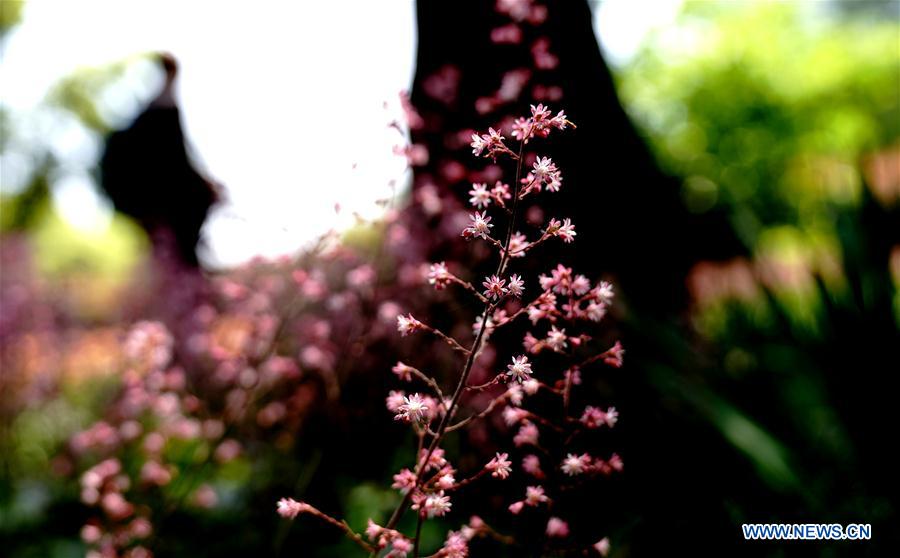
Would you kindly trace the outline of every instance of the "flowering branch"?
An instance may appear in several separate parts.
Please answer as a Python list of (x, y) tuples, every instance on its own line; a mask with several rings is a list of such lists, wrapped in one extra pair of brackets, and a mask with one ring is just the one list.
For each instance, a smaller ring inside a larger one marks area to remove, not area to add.
[[(612, 289), (605, 282), (593, 287), (588, 279), (561, 265), (539, 279), (541, 292), (530, 302), (507, 315), (507, 302), (522, 298), (526, 283), (519, 274), (506, 275), (510, 263), (553, 238), (559, 238), (565, 243), (573, 242), (577, 233), (570, 219), (551, 218), (538, 239), (530, 243), (515, 229), (521, 207), (530, 196), (543, 191), (558, 192), (562, 184), (562, 173), (549, 157), (537, 157), (525, 177), (525, 147), (531, 139), (547, 137), (551, 131), (574, 127), (561, 110), (555, 117), (541, 105), (531, 107), (531, 117), (517, 120), (511, 131), (519, 146), (515, 152), (507, 146), (500, 131), (490, 128), (487, 134), (472, 134), (473, 155), (493, 159), (505, 156), (516, 162), (512, 189), (498, 181), (492, 190), (485, 184), (473, 184), (469, 201), (476, 209), (461, 234), (466, 240), (482, 239), (495, 249), (499, 258), (494, 272), (482, 281), (483, 292), (450, 272), (445, 262), (432, 264), (427, 281), (439, 291), (454, 283), (475, 296), (483, 304), (474, 327), (474, 338), (468, 349), (450, 336), (408, 314), (397, 316), (397, 328), (402, 337), (421, 330), (431, 333), (465, 356), (448, 401), (436, 380), (415, 367), (399, 362), (392, 370), (402, 381), (422, 380), (439, 399), (392, 390), (386, 404), (397, 420), (410, 423), (418, 439), (414, 465), (395, 474), (393, 486), (404, 495), (383, 528), (370, 520), (366, 533), (375, 544), (364, 546), (373, 558), (381, 550), (390, 549), (385, 558), (419, 557), (422, 527), (425, 520), (445, 515), (452, 508), (451, 493), (487, 475), (503, 480), (513, 471), (507, 453), (499, 453), (477, 473), (457, 483), (454, 469), (448, 462), (441, 447), (446, 436), (502, 409), (507, 426), (520, 426), (512, 441), (516, 447), (534, 448), (547, 459), (555, 459), (540, 441), (541, 429), (564, 436), (567, 447), (578, 433), (605, 425), (612, 427), (617, 419), (617, 412), (588, 406), (578, 421), (568, 415), (572, 389), (581, 382), (580, 369), (599, 360), (619, 368), (624, 352), (619, 343), (564, 370), (563, 379), (551, 385), (534, 378), (530, 356), (549, 351), (569, 359), (592, 339), (589, 335), (568, 333), (577, 321), (596, 322), (602, 319), (612, 298)], [(484, 383), (469, 384), (471, 374), (492, 332), (523, 315), (527, 315), (532, 326), (547, 324), (550, 329), (538, 337), (527, 331), (522, 342), (527, 354), (513, 356), (506, 369)], [(475, 518), (469, 526), (449, 534), (443, 548), (433, 557), (464, 558), (468, 555), (468, 541), (475, 536), (489, 536), (511, 545), (514, 539), (498, 534)], [(606, 461), (584, 454), (569, 453), (559, 466), (565, 476), (621, 470), (621, 462), (616, 455)], [(542, 389), (562, 399), (562, 423), (521, 408), (524, 397), (533, 395)], [(465, 393), (486, 391), (502, 383), (509, 386), (480, 409), (454, 422)], [(526, 507), (551, 506), (553, 502), (543, 486), (528, 486), (525, 498), (509, 506), (510, 513), (517, 514)], [(493, 206), (508, 215), (502, 242), (490, 234), (495, 225), (487, 210)], [(417, 512), (415, 532), (410, 540), (395, 529), (409, 507)], [(569, 526), (562, 518), (551, 517), (547, 525), (547, 540), (568, 536)], [(541, 469), (541, 458), (531, 453), (523, 462), (523, 469), (536, 479), (548, 479)], [(342, 524), (331, 518), (322, 518), (336, 525)], [(343, 524), (351, 538), (356, 534)]]

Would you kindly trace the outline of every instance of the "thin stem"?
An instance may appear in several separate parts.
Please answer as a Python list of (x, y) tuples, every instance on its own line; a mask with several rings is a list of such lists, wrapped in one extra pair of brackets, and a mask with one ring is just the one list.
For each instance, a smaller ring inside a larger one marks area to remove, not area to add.
[(487, 415), (501, 402), (507, 398), (509, 392), (507, 392), (502, 395), (492, 400), (486, 408), (481, 411), (466, 418), (446, 428), (446, 432), (450, 432), (461, 428), (473, 420)]
[(421, 530), (423, 522), (423, 514), (419, 512), (417, 524), (414, 541), (414, 550), (413, 554), (414, 558), (419, 558), (419, 547)]
[(458, 343), (456, 340), (440, 331), (439, 329), (433, 328), (426, 324), (422, 324), (422, 328), (427, 331), (435, 335), (443, 340), (452, 348), (467, 355), (470, 351)]
[(306, 505), (303, 513), (308, 513), (317, 517), (328, 523), (329, 523), (342, 530), (346, 535), (349, 538), (363, 549), (373, 554), (377, 551), (375, 548), (364, 540), (362, 536), (357, 533), (344, 521), (340, 521), (330, 516), (311, 506)]
[(489, 303), (488, 299), (477, 290), (470, 282), (464, 281), (455, 276), (451, 276), (450, 280), (465, 288), (477, 297), (482, 303), (487, 304)]
[(428, 376), (419, 370), (413, 367), (408, 367), (409, 371), (414, 375), (423, 381), (427, 384), (434, 390), (436, 395), (443, 401), (444, 397), (442, 390), (434, 379)]

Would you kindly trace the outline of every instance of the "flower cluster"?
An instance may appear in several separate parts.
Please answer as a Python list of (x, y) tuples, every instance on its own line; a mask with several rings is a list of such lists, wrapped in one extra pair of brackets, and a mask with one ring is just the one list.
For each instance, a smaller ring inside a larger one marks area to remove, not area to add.
[[(542, 192), (559, 192), (563, 173), (549, 157), (537, 157), (525, 175), (526, 143), (574, 126), (561, 110), (555, 116), (543, 105), (531, 106), (531, 116), (518, 119), (511, 135), (518, 143), (515, 150), (506, 144), (506, 138), (494, 129), (470, 136), (473, 155), (495, 159), (506, 157), (517, 166), (512, 188), (499, 181), (490, 190), (485, 183), (473, 183), (468, 202), (475, 208), (461, 234), (467, 240), (482, 240), (495, 251), (496, 270), (483, 278), (479, 289), (465, 276), (451, 271), (445, 260), (429, 266), (427, 282), (440, 292), (456, 284), (482, 307), (472, 329), (472, 339), (465, 340), (408, 314), (397, 316), (397, 330), (403, 338), (421, 332), (446, 344), (461, 357), (458, 372), (444, 385), (447, 379), (399, 361), (392, 370), (400, 382), (421, 384), (428, 394), (392, 389), (385, 402), (395, 419), (410, 425), (419, 446), (410, 465), (394, 475), (392, 485), (402, 499), (386, 522), (370, 521), (364, 537), (336, 519), (324, 517), (367, 550), (396, 558), (420, 557), (422, 523), (453, 514), (455, 492), (485, 477), (508, 482), (512, 477), (525, 481), (524, 497), (507, 505), (508, 514), (541, 513), (546, 523), (547, 552), (560, 551), (572, 531), (555, 497), (568, 485), (622, 470), (622, 460), (616, 453), (605, 459), (575, 448), (601, 426), (613, 427), (619, 418), (616, 409), (588, 406), (572, 415), (574, 388), (582, 383), (582, 372), (597, 363), (621, 367), (624, 350), (618, 342), (605, 350), (594, 350), (594, 339), (584, 328), (602, 320), (615, 294), (607, 282), (594, 283), (561, 263), (527, 286), (523, 273), (529, 270), (520, 258), (554, 238), (573, 243), (576, 233), (570, 219), (551, 218), (533, 239), (515, 229), (524, 199)], [(444, 444), (451, 433), (476, 425), (496, 413), (511, 430), (511, 450), (497, 452), (475, 470), (452, 463)], [(430, 551), (433, 557), (468, 556), (473, 539), (482, 535), (513, 546), (516, 538), (495, 532), (480, 517), (447, 536), (442, 548)], [(487, 369), (496, 353), (509, 349), (492, 341), (500, 328), (512, 330), (530, 323), (532, 329), (522, 333), (522, 348), (509, 355), (505, 368), (492, 374)], [(408, 510), (414, 511), (417, 524), (414, 534), (397, 531), (400, 520)], [(277, 506), (281, 515), (292, 518), (308, 509), (283, 499)], [(557, 402), (549, 407), (546, 401), (529, 410), (525, 399), (536, 399), (541, 392)], [(605, 556), (609, 541), (602, 539), (589, 549)], [(517, 471), (509, 452), (523, 452), (521, 468)], [(555, 457), (549, 450), (552, 446), (563, 448), (565, 453)], [(509, 273), (514, 261), (522, 272)], [(531, 299), (522, 299), (533, 289), (536, 293)]]

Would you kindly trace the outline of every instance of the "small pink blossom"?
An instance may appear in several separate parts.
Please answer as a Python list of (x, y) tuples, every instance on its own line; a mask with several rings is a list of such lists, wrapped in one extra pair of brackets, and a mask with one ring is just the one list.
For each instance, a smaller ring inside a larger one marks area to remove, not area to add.
[(572, 281), (571, 288), (575, 295), (581, 296), (587, 293), (591, 288), (591, 284), (587, 277), (579, 273)]
[(369, 540), (374, 540), (379, 537), (383, 530), (383, 528), (375, 523), (370, 517), (367, 522), (367, 526), (365, 532)]
[(571, 243), (576, 235), (575, 226), (571, 223), (571, 219), (567, 218), (563, 221), (562, 225), (557, 228), (555, 235), (562, 239), (566, 243)]
[(441, 290), (447, 287), (451, 282), (452, 275), (449, 272), (444, 261), (437, 263), (431, 264), (428, 276), (428, 280), (430, 285), (434, 286), (436, 290)]
[(520, 276), (516, 274), (510, 275), (509, 282), (508, 291), (510, 295), (519, 298), (522, 296), (524, 289), (524, 282)]
[(546, 533), (548, 537), (557, 538), (563, 538), (568, 536), (570, 532), (568, 523), (561, 519), (556, 517), (551, 517), (548, 521), (546, 528)]
[(512, 504), (508, 507), (509, 510), (512, 514), (517, 515), (521, 512), (525, 504), (524, 501), (519, 501)]
[(525, 472), (538, 479), (542, 479), (546, 477), (542, 470), (540, 460), (538, 456), (533, 454), (529, 454), (524, 457), (522, 461), (522, 467)]
[(528, 360), (528, 357), (524, 355), (520, 355), (520, 356), (512, 358), (512, 364), (508, 365), (506, 375), (509, 376), (510, 381), (517, 381), (520, 383), (530, 378), (532, 371), (531, 365)]
[(519, 232), (515, 232), (510, 238), (510, 241), (508, 246), (508, 250), (510, 254), (510, 257), (524, 257), (525, 253), (525, 249), (528, 245), (527, 239), (525, 235)]
[(485, 467), (487, 470), (491, 471), (491, 475), (496, 478), (505, 479), (510, 475), (512, 469), (511, 466), (511, 461), (508, 460), (508, 453), (498, 453), (495, 456)]
[(605, 422), (610, 428), (614, 427), (618, 420), (619, 415), (615, 407), (609, 407), (605, 414)]
[(624, 463), (619, 455), (614, 453), (607, 462), (607, 463), (611, 469), (618, 472), (622, 471), (624, 467)]
[(496, 275), (492, 275), (482, 283), (485, 288), (484, 294), (488, 299), (498, 300), (504, 296), (505, 296), (508, 290), (505, 286), (506, 281), (500, 278)]
[(473, 150), (472, 152), (476, 157), (482, 155), (491, 157), (495, 157), (500, 152), (504, 151), (506, 148), (503, 143), (504, 137), (497, 131), (490, 127), (488, 133), (480, 136), (476, 134), (472, 134), (470, 144)]
[(439, 489), (448, 490), (452, 488), (456, 483), (455, 476), (451, 473), (445, 473), (438, 478), (436, 485)]
[(584, 411), (579, 421), (588, 428), (597, 428), (606, 423), (606, 413), (602, 410), (593, 406), (587, 406)]
[(405, 316), (401, 315), (397, 316), (397, 324), (398, 330), (403, 337), (404, 337), (423, 328), (423, 324), (413, 317), (411, 313)]
[(514, 444), (518, 447), (525, 445), (538, 445), (539, 432), (537, 426), (530, 422), (526, 421), (520, 428), (519, 432), (513, 437)]
[(486, 212), (476, 212), (470, 216), (471, 224), (463, 230), (462, 235), (467, 238), (479, 238), (487, 239), (493, 226), (490, 222), (492, 217), (487, 216)]
[(609, 537), (605, 537), (594, 544), (593, 547), (601, 556), (605, 557), (609, 554), (610, 550), (610, 542), (608, 538)]
[(391, 543), (391, 551), (384, 558), (407, 558), (409, 552), (413, 551), (413, 545), (411, 541), (401, 536), (396, 536)]
[(544, 488), (540, 486), (528, 486), (526, 489), (526, 493), (525, 504), (531, 506), (536, 506), (543, 502), (547, 502), (549, 499), (545, 494)]
[(430, 518), (443, 516), (449, 511), (452, 506), (449, 496), (446, 496), (443, 490), (436, 493), (432, 493), (426, 496), (423, 503), (418, 508), (416, 504), (412, 505), (414, 509), (419, 509)]
[(444, 558), (467, 558), (469, 552), (468, 543), (465, 537), (459, 532), (455, 532), (451, 531), (448, 536), (442, 548), (440, 555)]
[(305, 503), (299, 502), (291, 498), (282, 498), (277, 503), (277, 510), (278, 514), (285, 518), (293, 519), (298, 515), (308, 510), (309, 506)]
[(606, 304), (610, 304), (614, 296), (614, 292), (613, 288), (611, 284), (605, 281), (601, 281), (599, 285), (594, 289), (594, 294), (598, 300)]
[[(437, 469), (444, 467), (447, 463), (445, 456), (445, 451), (441, 448), (435, 448), (428, 459), (426, 469), (432, 468)], [(423, 449), (418, 457), (420, 462), (424, 459), (428, 452), (428, 449)]]
[(523, 420), (528, 416), (528, 412), (513, 406), (507, 406), (502, 413), (503, 418), (507, 425), (511, 426), (518, 423)]
[(429, 407), (423, 397), (416, 393), (410, 396), (404, 398), (403, 403), (397, 409), (396, 420), (401, 420), (413, 422), (422, 420), (426, 417)]
[(564, 473), (569, 476), (574, 476), (582, 474), (590, 465), (591, 459), (588, 454), (583, 454), (579, 456), (569, 453), (563, 462), (561, 468)]
[(488, 207), (490, 205), (492, 198), (491, 192), (487, 189), (487, 185), (483, 183), (473, 183), (472, 188), (469, 192), (470, 198), (469, 203), (475, 207), (481, 209)]
[(607, 364), (616, 368), (620, 368), (623, 364), (623, 359), (625, 351), (620, 342), (616, 341), (615, 345), (606, 352), (606, 355), (603, 360)]
[(550, 158), (540, 157), (533, 165), (533, 171), (536, 181), (545, 182), (554, 174), (559, 170)]
[(516, 383), (510, 384), (507, 390), (506, 395), (510, 405), (518, 407), (522, 405), (524, 397), (524, 393), (520, 385)]
[(388, 410), (393, 413), (398, 413), (400, 408), (405, 402), (405, 393), (401, 391), (391, 390), (386, 400), (386, 406)]
[(405, 494), (415, 486), (417, 478), (415, 474), (407, 468), (405, 468), (393, 476), (393, 481), (392, 488), (396, 489)]
[(607, 306), (604, 302), (595, 303), (597, 302), (592, 302), (588, 304), (586, 311), (588, 318), (592, 321), (597, 322), (601, 321), (607, 312)]
[(392, 372), (398, 376), (401, 381), (410, 382), (412, 379), (412, 372), (413, 368), (407, 365), (401, 361), (398, 361), (396, 365), (392, 368)]
[(555, 351), (561, 351), (567, 347), (567, 337), (564, 329), (559, 329), (555, 326), (552, 326), (550, 331), (548, 334), (545, 342), (549, 347)]

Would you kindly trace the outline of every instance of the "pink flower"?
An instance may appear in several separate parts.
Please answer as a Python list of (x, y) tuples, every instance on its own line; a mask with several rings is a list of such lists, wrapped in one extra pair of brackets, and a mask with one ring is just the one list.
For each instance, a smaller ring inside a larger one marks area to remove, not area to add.
[(550, 331), (547, 336), (546, 343), (549, 347), (555, 351), (561, 351), (567, 347), (567, 337), (565, 333), (566, 329), (559, 329), (555, 326), (552, 326)]
[(587, 277), (579, 273), (571, 282), (571, 289), (577, 296), (581, 296), (587, 293), (591, 288), (591, 284)]
[(534, 395), (539, 391), (540, 387), (540, 382), (534, 379), (535, 378), (530, 378), (523, 382), (522, 387), (524, 392), (529, 395)]
[(471, 134), (471, 140), (472, 154), (476, 156), (476, 157), (480, 156), (487, 145), (486, 141), (480, 136), (476, 133)]
[(141, 478), (142, 482), (159, 486), (163, 486), (167, 484), (171, 481), (172, 475), (168, 468), (165, 467), (156, 461), (149, 460), (141, 467)]
[(591, 302), (588, 306), (586, 311), (588, 317), (591, 321), (598, 322), (606, 315), (607, 311), (607, 307), (605, 303), (601, 302), (599, 303)]
[(401, 381), (410, 382), (412, 379), (412, 367), (411, 367), (400, 361), (398, 361), (396, 365), (392, 368), (392, 372), (398, 376)]
[(469, 201), (474, 207), (481, 208), (485, 208), (489, 206), (491, 202), (492, 196), (491, 192), (487, 190), (487, 185), (483, 183), (473, 183), (472, 188), (469, 192), (470, 197)]
[(591, 406), (587, 406), (584, 411), (579, 421), (588, 428), (597, 428), (606, 423), (606, 413), (601, 409)]
[(529, 454), (523, 458), (522, 465), (523, 470), (530, 475), (538, 479), (545, 478), (545, 475), (541, 468), (540, 460), (538, 456), (533, 454)]
[(535, 179), (543, 183), (547, 181), (547, 179), (558, 171), (556, 166), (550, 158), (540, 157), (533, 165), (533, 171)]
[(409, 552), (413, 551), (413, 546), (411, 541), (401, 536), (397, 536), (391, 543), (392, 551), (385, 556), (385, 558), (406, 558)]
[(489, 134), (481, 134), (480, 138), (477, 134), (472, 134), (470, 144), (473, 149), (472, 153), (477, 157), (482, 155), (486, 156), (495, 157), (500, 152), (505, 150), (505, 146), (503, 143), (504, 137), (497, 131), (489, 127)]
[(520, 276), (516, 274), (510, 275), (509, 282), (508, 291), (510, 295), (519, 298), (522, 296), (524, 288), (524, 282)]
[(441, 290), (447, 287), (451, 282), (452, 275), (449, 272), (444, 261), (443, 262), (431, 264), (429, 273), (428, 274), (428, 282), (438, 290)]
[(560, 110), (555, 117), (550, 120), (550, 124), (554, 127), (562, 131), (566, 128), (566, 125), (570, 123), (565, 115), (564, 111)]
[(605, 421), (607, 425), (611, 428), (617, 423), (618, 417), (618, 413), (615, 407), (609, 407), (605, 414)]
[(532, 121), (523, 117), (518, 117), (513, 124), (511, 133), (512, 137), (519, 141), (527, 141), (532, 135)]
[(605, 557), (609, 554), (610, 548), (610, 543), (609, 538), (605, 537), (593, 545), (593, 547), (601, 556)]
[[(444, 456), (446, 454), (442, 448), (435, 448), (428, 459), (426, 469), (431, 468), (438, 469), (443, 467), (448, 463)], [(420, 463), (424, 459), (427, 454), (427, 449), (423, 449), (420, 453), (419, 458)]]
[(563, 538), (568, 536), (570, 531), (567, 522), (557, 517), (551, 517), (548, 521), (546, 529), (546, 533), (548, 537)]
[(590, 465), (591, 459), (588, 454), (582, 454), (580, 457), (570, 453), (563, 462), (561, 468), (564, 473), (569, 476), (575, 476), (583, 473)]
[(397, 318), (398, 330), (403, 337), (404, 337), (423, 328), (423, 324), (413, 317), (411, 313), (406, 316), (400, 315)]
[(405, 494), (415, 487), (417, 479), (415, 474), (407, 468), (405, 468), (393, 476), (393, 481), (392, 488), (396, 489)]
[(491, 191), (491, 196), (501, 205), (503, 205), (503, 200), (507, 200), (511, 199), (511, 195), (509, 187), (507, 184), (505, 184), (498, 180), (495, 184)]
[(496, 478), (507, 479), (511, 472), (511, 461), (508, 460), (508, 453), (498, 453), (495, 456), (485, 467), (487, 470), (491, 471), (491, 475)]
[(514, 444), (518, 447), (525, 445), (537, 445), (538, 443), (539, 432), (537, 427), (533, 423), (526, 421), (520, 428), (519, 432), (513, 437)]
[(517, 232), (511, 236), (508, 248), (511, 257), (523, 257), (525, 254), (524, 250), (528, 245), (525, 235), (519, 232)]
[(512, 406), (507, 406), (504, 410), (502, 414), (504, 420), (509, 427), (523, 420), (528, 416), (528, 412), (522, 409), (517, 408)]
[(606, 351), (606, 355), (603, 360), (607, 364), (616, 368), (620, 368), (623, 364), (623, 359), (625, 351), (619, 341), (617, 341), (613, 347)]
[(443, 490), (449, 490), (454, 486), (456, 482), (455, 478), (451, 472), (447, 472), (449, 473), (442, 474), (438, 479), (436, 483), (437, 487)]
[(571, 243), (576, 235), (576, 232), (574, 226), (571, 222), (571, 219), (565, 218), (562, 225), (558, 227), (555, 234), (559, 237), (566, 243)]
[(547, 502), (549, 499), (545, 494), (543, 487), (539, 486), (528, 486), (526, 489), (526, 497), (524, 501), (528, 506), (536, 506), (543, 502)]
[(367, 526), (365, 532), (367, 536), (370, 540), (374, 540), (380, 535), (383, 530), (383, 528), (375, 523), (373, 521), (370, 517), (367, 522)]
[(419, 421), (426, 417), (429, 407), (424, 399), (417, 393), (408, 397), (404, 397), (404, 401), (397, 409), (396, 420), (413, 421)]
[(624, 467), (624, 463), (619, 455), (614, 453), (607, 462), (607, 463), (612, 470), (618, 471), (622, 471)]
[(454, 532), (449, 532), (440, 554), (445, 558), (467, 558), (469, 550), (466, 538), (459, 532)]
[(511, 405), (516, 406), (521, 406), (524, 396), (523, 390), (519, 384), (512, 384), (508, 387), (506, 395)]
[(427, 495), (422, 503), (412, 505), (413, 509), (419, 509), (430, 518), (443, 516), (449, 511), (452, 506), (449, 496), (446, 496), (443, 490)]
[(308, 510), (309, 506), (307, 504), (299, 502), (291, 498), (282, 498), (277, 503), (277, 510), (278, 514), (285, 518), (293, 519), (298, 515)]
[(472, 223), (468, 227), (464, 229), (462, 235), (467, 238), (474, 238), (479, 237), (485, 239), (490, 235), (490, 229), (494, 226), (490, 224), (491, 217), (487, 216), (486, 212), (476, 212), (470, 216)]
[(536, 124), (540, 125), (544, 123), (550, 116), (552, 114), (550, 110), (546, 108), (543, 104), (538, 104), (537, 106), (531, 105), (532, 118)]
[(492, 275), (483, 282), (485, 289), (484, 293), (487, 298), (497, 300), (503, 297), (509, 290), (505, 287), (506, 280), (501, 279), (496, 275)]
[(512, 514), (517, 515), (520, 513), (524, 506), (524, 501), (519, 501), (512, 504), (508, 507), (509, 510)]
[(528, 361), (528, 357), (524, 355), (512, 358), (512, 364), (507, 366), (508, 369), (506, 373), (510, 378), (508, 379), (521, 382), (530, 378), (532, 371), (531, 365)]
[(386, 406), (389, 411), (393, 413), (399, 412), (399, 408), (405, 403), (405, 396), (404, 392), (400, 391), (392, 390), (386, 399)]
[(601, 281), (599, 285), (594, 289), (594, 295), (597, 299), (606, 304), (610, 304), (614, 296), (614, 292), (613, 288), (611, 284), (605, 281)]

